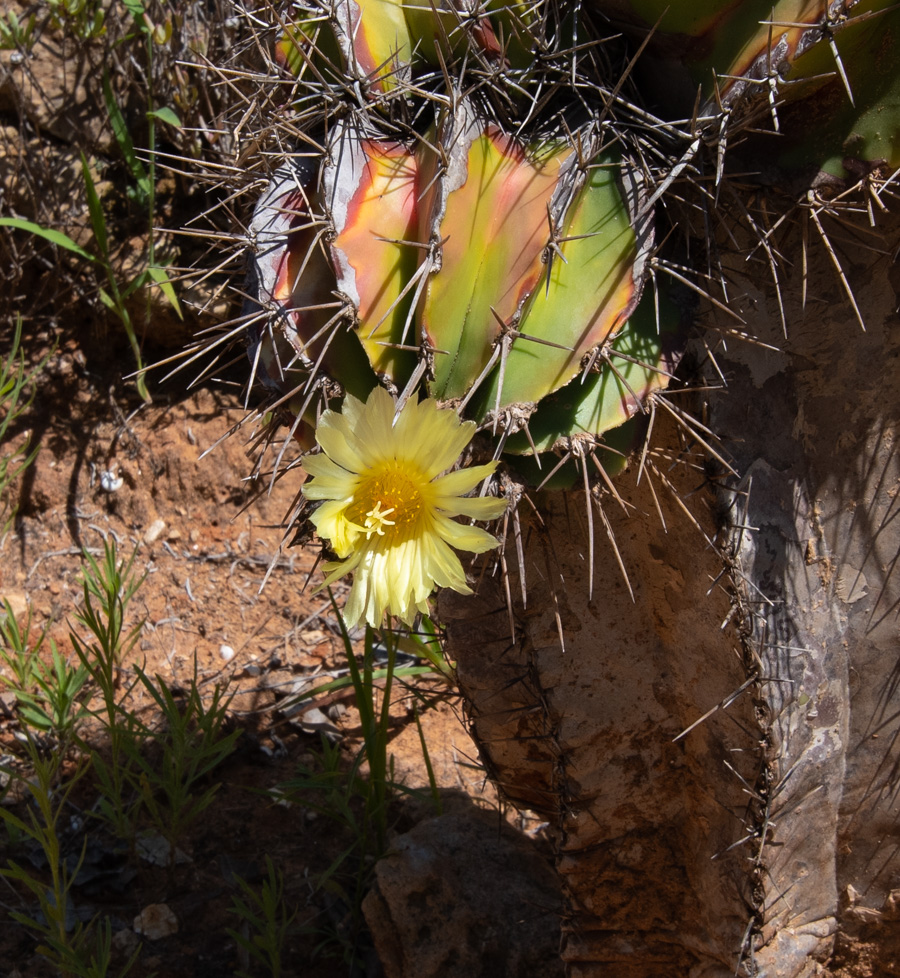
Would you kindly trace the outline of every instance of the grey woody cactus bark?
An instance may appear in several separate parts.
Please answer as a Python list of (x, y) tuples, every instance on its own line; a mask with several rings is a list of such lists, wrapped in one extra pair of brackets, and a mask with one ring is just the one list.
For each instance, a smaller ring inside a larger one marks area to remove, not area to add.
[[(598, 543), (592, 596), (588, 594), (584, 494), (548, 495), (525, 537), (528, 607), (516, 606), (516, 640), (512, 643), (503, 594), (484, 587), (476, 610), (453, 596), (442, 602), (476, 734), (498, 781), (518, 803), (548, 814), (558, 829), (558, 865), (572, 900), (563, 951), (572, 975), (733, 975), (811, 976), (841, 935), (874, 934), (875, 974), (891, 960), (898, 894), (897, 793), (900, 782), (900, 643), (900, 460), (897, 455), (900, 361), (898, 318), (900, 221), (882, 216), (873, 232), (836, 248), (867, 329), (863, 333), (825, 247), (809, 250), (807, 267), (797, 260), (781, 287), (788, 329), (784, 336), (775, 296), (750, 275), (739, 253), (726, 270), (754, 337), (774, 348), (734, 343), (716, 359), (728, 386), (702, 393), (703, 417), (718, 434), (738, 475), (684, 470), (669, 477), (700, 527), (692, 525), (674, 496), (658, 490), (667, 532), (648, 490), (623, 477), (618, 486), (630, 513), (611, 506), (608, 515), (635, 594), (632, 601), (605, 538)], [(684, 450), (683, 433), (669, 428), (653, 438), (660, 458)], [(800, 255), (802, 230), (798, 226), (779, 244)], [(562, 617), (565, 649), (559, 641), (554, 615)], [(704, 722), (675, 738), (717, 705)]]

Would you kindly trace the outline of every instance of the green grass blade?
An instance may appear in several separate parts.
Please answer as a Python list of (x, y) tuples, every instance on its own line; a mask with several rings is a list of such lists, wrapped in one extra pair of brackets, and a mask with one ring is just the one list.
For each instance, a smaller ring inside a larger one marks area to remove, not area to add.
[(141, 193), (143, 201), (149, 200), (151, 185), (147, 170), (137, 155), (134, 143), (111, 87), (108, 71), (104, 71), (102, 85), (105, 105), (114, 136), (128, 168)]
[(418, 708), (415, 713), (415, 720), (419, 738), (423, 760), (426, 769), (429, 785), (430, 792), (435, 808), (437, 815), (443, 815), (442, 801), (421, 722)]
[(161, 107), (146, 113), (148, 118), (155, 118), (175, 128), (181, 129), (182, 124), (180, 118), (170, 107)]
[(105, 218), (100, 200), (96, 190), (96, 186), (86, 157), (82, 152), (81, 157), (82, 173), (92, 227), (103, 260), (108, 266), (109, 258), (109, 245)]
[(4, 226), (28, 231), (56, 245), (74, 253), (87, 261), (94, 262), (99, 260), (79, 245), (71, 238), (63, 232), (50, 228), (46, 228), (27, 220), (15, 218), (0, 218), (0, 226)]
[(183, 319), (183, 313), (176, 293), (165, 267), (157, 265), (150, 265), (147, 270), (150, 279), (159, 287), (170, 303), (176, 312), (180, 319)]

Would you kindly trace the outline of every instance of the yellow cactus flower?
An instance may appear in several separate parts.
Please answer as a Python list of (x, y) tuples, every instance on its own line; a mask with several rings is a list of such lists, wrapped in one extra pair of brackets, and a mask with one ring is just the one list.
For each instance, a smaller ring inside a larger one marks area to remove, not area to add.
[(343, 614), (349, 628), (364, 620), (377, 628), (387, 613), (411, 625), (417, 611), (427, 612), (427, 599), (436, 585), (471, 594), (456, 549), (480, 553), (497, 545), (497, 540), (484, 530), (454, 521), (457, 515), (483, 520), (498, 518), (505, 511), (506, 501), (492, 497), (474, 498), (463, 496), (494, 471), (496, 462), (448, 472), (475, 433), (473, 422), (460, 422), (454, 410), (440, 409), (434, 400), (410, 401), (397, 413), (394, 399), (382, 388), (375, 388), (365, 403), (347, 395), (341, 413), (325, 410), (316, 429), (316, 439), (323, 453), (305, 458), (303, 467), (312, 479), (301, 487), (306, 499), (322, 501), (311, 517), (320, 537), (327, 540), (340, 560), (325, 565), (325, 587), (351, 571), (354, 579)]

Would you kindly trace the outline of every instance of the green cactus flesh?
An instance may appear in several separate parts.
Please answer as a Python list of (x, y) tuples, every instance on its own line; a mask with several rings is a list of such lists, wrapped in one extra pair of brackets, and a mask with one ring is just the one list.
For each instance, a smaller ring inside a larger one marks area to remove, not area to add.
[[(627, 323), (605, 354), (607, 362), (595, 364), (598, 369), (585, 372), (543, 400), (529, 422), (530, 441), (522, 431), (507, 439), (505, 450), (512, 454), (540, 453), (549, 452), (566, 437), (590, 439), (620, 426), (622, 417), (629, 417), (642, 410), (652, 392), (666, 387), (677, 364), (683, 314), (669, 295), (648, 289)], [(628, 439), (634, 436), (634, 430), (629, 428)]]
[[(272, 249), (280, 255), (272, 287), (261, 290), (280, 314), (261, 337), (255, 354), (291, 411), (303, 404), (306, 422), (313, 423), (318, 406), (308, 395), (320, 378), (335, 378), (345, 390), (362, 398), (378, 380), (399, 392), (407, 386), (422, 356), (428, 359), (428, 394), (449, 402), (464, 402), (464, 415), (514, 432), (547, 396), (569, 384), (581, 371), (583, 361), (616, 342), (629, 345), (629, 321), (643, 286), (643, 268), (653, 235), (648, 219), (634, 219), (643, 201), (638, 176), (623, 177), (623, 160), (606, 152), (582, 162), (572, 147), (553, 139), (531, 147), (481, 121), (470, 105), (411, 145), (362, 138), (353, 126), (337, 126), (320, 171), (296, 191), (296, 173), (267, 202), (268, 226), (283, 233)], [(591, 421), (596, 436), (627, 421), (638, 406), (595, 393), (604, 404)], [(634, 339), (652, 371), (664, 357), (659, 333)], [(560, 444), (571, 432), (559, 431)]]
[[(498, 440), (495, 449), (511, 458), (569, 450), (574, 438), (597, 447), (621, 426), (624, 445), (651, 393), (665, 387), (676, 364), (686, 319), (659, 288), (640, 302), (655, 250), (653, 204), (685, 164), (697, 170), (703, 140), (747, 119), (743, 160), (764, 160), (790, 170), (818, 168), (840, 178), (872, 167), (900, 165), (900, 5), (894, 0), (831, 4), (826, 17), (820, 0), (710, 0), (690, 5), (641, 0), (591, 0), (582, 5), (359, 0), (336, 4), (313, 2), (277, 42), (277, 62), (297, 78), (299, 128), (324, 149), (319, 160), (296, 165), (259, 205), (254, 221), (270, 242), (257, 259), (256, 287), (269, 321), (257, 318), (250, 350), (260, 376), (307, 431), (322, 408), (349, 392), (362, 399), (378, 383), (404, 398), (422, 393), (454, 406)], [(702, 94), (681, 107), (707, 126), (701, 138), (684, 128), (681, 150), (671, 143), (673, 129), (635, 112), (593, 41), (606, 18), (633, 33), (657, 28), (645, 58), (662, 49)]]
[[(433, 393), (443, 399), (462, 398), (482, 372), (503, 329), (537, 285), (543, 268), (541, 259), (547, 242), (547, 215), (554, 189), (558, 186), (561, 163), (559, 151), (539, 160), (529, 159), (522, 146), (492, 128), (458, 137), (456, 146), (469, 148), (455, 159), (445, 181), (439, 181), (426, 201), (434, 203), (435, 230), (442, 240), (440, 272), (429, 277), (421, 314), (422, 327), (435, 351)], [(438, 186), (448, 186), (446, 196), (437, 191)]]
[[(495, 370), (484, 389), (483, 401), (487, 409), (501, 410), (516, 405), (534, 405), (569, 382), (580, 371), (581, 359), (619, 334), (634, 307), (642, 284), (634, 279), (639, 257), (637, 239), (615, 181), (615, 161), (598, 161), (571, 207), (565, 231), (559, 243), (560, 255), (550, 254), (537, 287), (531, 290), (520, 321), (519, 332), (509, 347), (502, 370)], [(621, 420), (611, 418), (606, 428), (612, 427)], [(659, 350), (650, 353), (651, 360), (657, 360)]]
[(846, 175), (843, 159), (885, 164), (892, 169), (900, 167), (900, 45), (900, 7), (895, 0), (853, 0), (827, 5), (818, 0), (749, 0), (672, 5), (656, 0), (594, 0), (592, 5), (632, 32), (646, 35), (656, 25), (651, 43), (669, 63), (682, 64), (684, 92), (699, 87), (707, 100), (702, 112), (713, 116), (720, 106), (762, 119), (769, 113), (779, 141), (761, 151), (789, 170), (816, 167), (838, 178)]
[(891, 171), (900, 165), (900, 6), (883, 1), (862, 3), (853, 9), (853, 16), (834, 29), (833, 42), (838, 52), (844, 77), (837, 72), (834, 52), (826, 38), (820, 39), (795, 58), (785, 77), (785, 148), (780, 153), (781, 162), (792, 167), (815, 165), (836, 177), (844, 177), (846, 160), (886, 165)]

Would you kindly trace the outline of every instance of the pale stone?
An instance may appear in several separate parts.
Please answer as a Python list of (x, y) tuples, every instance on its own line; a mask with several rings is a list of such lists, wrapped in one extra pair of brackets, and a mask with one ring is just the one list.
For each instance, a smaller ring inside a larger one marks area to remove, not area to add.
[(165, 904), (151, 904), (146, 907), (135, 917), (133, 925), (134, 931), (150, 940), (157, 940), (177, 933), (179, 928), (178, 920), (173, 911)]

